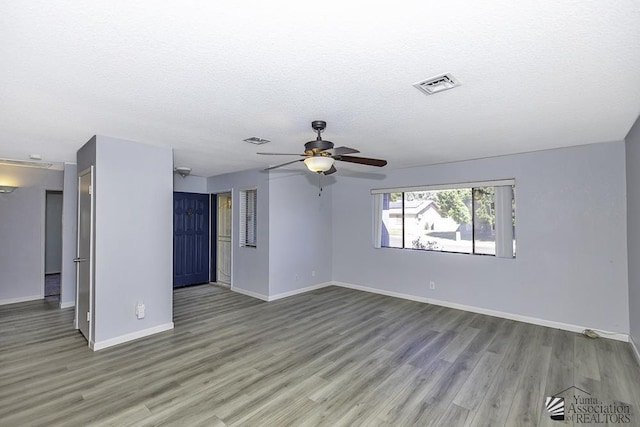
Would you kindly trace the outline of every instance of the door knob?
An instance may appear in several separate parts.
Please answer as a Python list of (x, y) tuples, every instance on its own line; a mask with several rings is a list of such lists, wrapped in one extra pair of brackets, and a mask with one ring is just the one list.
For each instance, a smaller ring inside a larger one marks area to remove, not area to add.
[(73, 262), (77, 262), (76, 263), (85, 261), (88, 259), (84, 258), (77, 258), (73, 259)]

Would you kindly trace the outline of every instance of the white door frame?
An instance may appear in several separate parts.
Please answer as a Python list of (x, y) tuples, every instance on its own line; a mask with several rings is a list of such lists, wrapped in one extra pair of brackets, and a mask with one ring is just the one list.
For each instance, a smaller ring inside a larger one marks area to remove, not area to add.
[[(47, 222), (48, 194), (60, 194), (63, 198), (62, 203), (64, 208), (64, 190), (56, 190), (44, 189), (44, 206), (42, 223), (43, 247), (42, 278), (43, 276), (42, 289), (42, 297), (45, 298), (46, 278), (47, 273), (46, 266), (47, 242)], [(62, 299), (62, 271), (60, 271), (60, 293), (58, 302), (61, 303)], [(64, 235), (64, 231), (61, 226), (61, 234)], [(63, 252), (61, 246), (60, 248), (61, 258)], [(61, 216), (61, 222), (64, 216), (63, 212)], [(63, 263), (61, 260), (61, 268)]]
[(81, 217), (80, 212), (81, 208), (80, 197), (82, 189), (80, 183), (83, 176), (90, 174), (90, 226), (89, 259), (85, 262), (89, 262), (89, 293), (88, 310), (90, 314), (88, 333), (88, 344), (90, 347), (94, 337), (94, 322), (95, 316), (93, 304), (94, 292), (94, 243), (95, 233), (94, 202), (95, 198), (94, 181), (94, 167), (93, 165), (78, 174), (78, 192), (77, 215), (77, 234), (76, 257), (75, 261), (76, 263), (76, 304), (74, 324), (75, 329), (79, 329), (79, 309), (80, 305), (79, 302), (80, 294), (79, 290), (80, 284), (80, 270), (78, 261), (80, 257), (79, 253), (81, 233), (80, 234), (81, 224)]
[(230, 270), (229, 275), (229, 281), (228, 285), (230, 289), (233, 289), (233, 274), (234, 252), (234, 243), (233, 245), (234, 238), (234, 216), (233, 212), (234, 210), (233, 189), (221, 191), (213, 193), (216, 197), (216, 213), (215, 236), (213, 236), (213, 229), (211, 232), (212, 238), (215, 242), (216, 248), (216, 282), (223, 284), (227, 284), (223, 282), (219, 282), (218, 271), (218, 262), (219, 256), (218, 239), (219, 217), (219, 209), (218, 205), (219, 201), (219, 196), (228, 194), (231, 201), (230, 224), (231, 229), (230, 236), (230, 261), (229, 266)]

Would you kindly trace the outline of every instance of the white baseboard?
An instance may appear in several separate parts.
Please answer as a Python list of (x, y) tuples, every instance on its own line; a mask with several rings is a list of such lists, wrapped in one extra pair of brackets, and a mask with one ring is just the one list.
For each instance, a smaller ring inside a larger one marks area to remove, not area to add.
[(132, 333), (123, 335), (106, 340), (95, 342), (91, 341), (89, 346), (92, 350), (97, 351), (120, 344), (158, 333), (173, 329), (174, 327), (173, 322), (168, 323)]
[(269, 301), (269, 297), (266, 295), (261, 294), (243, 289), (234, 286), (230, 286), (230, 290), (245, 295), (253, 297), (265, 301)]
[(0, 305), (12, 304), (17, 303), (42, 299), (45, 297), (42, 295), (31, 295), (33, 296), (28, 296), (16, 298), (0, 300)]
[(638, 347), (635, 342), (631, 336), (629, 336), (629, 342), (631, 346), (637, 362), (640, 366), (640, 351)]
[(60, 309), (68, 308), (73, 307), (75, 307), (75, 301), (68, 301), (66, 302), (60, 302), (59, 307), (60, 305)]
[(273, 301), (292, 296), (322, 288), (333, 285), (333, 282), (325, 282), (319, 284), (313, 285), (303, 288), (291, 291), (273, 295), (268, 296), (268, 301)]
[(308, 292), (314, 290), (334, 285), (334, 282), (325, 282), (320, 284), (312, 285), (307, 287), (270, 296), (243, 289), (233, 286), (230, 289), (235, 292), (239, 293), (259, 299), (265, 301), (269, 302), (296, 295)]
[(413, 295), (384, 290), (358, 285), (335, 281), (330, 284), (341, 287), (364, 291), (389, 296), (420, 302), (441, 306), (502, 318), (553, 328), (580, 333), (586, 329), (593, 329), (602, 334), (604, 337), (620, 341), (629, 342), (629, 334), (605, 331), (589, 326), (581, 326), (526, 316), (461, 304), (415, 296)]
[(221, 287), (224, 288), (229, 289), (231, 288), (230, 284), (219, 282), (209, 282), (210, 285), (215, 286)]

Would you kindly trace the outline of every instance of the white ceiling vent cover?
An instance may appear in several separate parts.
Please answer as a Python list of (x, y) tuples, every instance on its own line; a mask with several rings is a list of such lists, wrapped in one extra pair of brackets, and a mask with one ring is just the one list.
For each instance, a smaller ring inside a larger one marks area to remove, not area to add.
[(259, 145), (265, 144), (272, 141), (270, 141), (270, 140), (258, 137), (252, 137), (242, 140), (244, 141), (252, 144)]
[(450, 89), (454, 88), (461, 85), (458, 80), (454, 78), (452, 74), (448, 73), (440, 75), (412, 84), (412, 85), (425, 94), (430, 95)]

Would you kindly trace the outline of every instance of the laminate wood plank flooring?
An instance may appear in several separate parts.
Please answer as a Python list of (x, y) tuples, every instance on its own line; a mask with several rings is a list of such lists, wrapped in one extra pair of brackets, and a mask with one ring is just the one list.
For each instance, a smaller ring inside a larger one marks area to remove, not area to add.
[(267, 303), (210, 284), (174, 290), (174, 317), (175, 329), (97, 352), (90, 351), (84, 338), (73, 327), (73, 309), (59, 309), (45, 300), (0, 306), (0, 426), (337, 426), (510, 426), (617, 425), (611, 420), (584, 422), (568, 412), (565, 422), (552, 421), (544, 407), (545, 397), (576, 386), (563, 394), (567, 406), (586, 392), (603, 404), (614, 403), (630, 407), (630, 425), (640, 426), (640, 369), (628, 344), (603, 338), (592, 340), (579, 334), (333, 286)]

